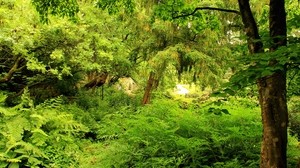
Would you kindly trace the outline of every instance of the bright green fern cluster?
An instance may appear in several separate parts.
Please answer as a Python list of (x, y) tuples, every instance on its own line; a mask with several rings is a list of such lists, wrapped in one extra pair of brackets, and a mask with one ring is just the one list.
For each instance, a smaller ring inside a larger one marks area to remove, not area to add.
[[(86, 132), (88, 128), (74, 120), (72, 114), (61, 110), (61, 106), (63, 102), (62, 98), (51, 99), (42, 104), (35, 106), (33, 102), (29, 97), (29, 93), (26, 89), (22, 96), (22, 100), (20, 104), (12, 108), (7, 108), (0, 106), (0, 163), (0, 167), (38, 167), (42, 166), (49, 167), (62, 167), (57, 164), (55, 166), (51, 165), (54, 160), (55, 155), (63, 155), (66, 159), (73, 156), (64, 155), (63, 149), (73, 145), (75, 140), (74, 135), (82, 132)], [(61, 153), (51, 154), (51, 151), (60, 150)], [(0, 94), (0, 100), (4, 101), (5, 96)], [(69, 164), (75, 164), (75, 160), (71, 161), (71, 159)], [(49, 146), (51, 146), (52, 150), (49, 150)], [(66, 162), (64, 165), (68, 165)]]

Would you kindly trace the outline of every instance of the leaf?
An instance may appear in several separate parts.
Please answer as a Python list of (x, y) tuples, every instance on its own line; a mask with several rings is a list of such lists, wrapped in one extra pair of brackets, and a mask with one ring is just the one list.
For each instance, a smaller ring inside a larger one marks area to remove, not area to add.
[(40, 129), (36, 129), (32, 131), (32, 137), (31, 135), (32, 143), (35, 144), (37, 146), (43, 146), (46, 142), (47, 138), (48, 140), (48, 135), (42, 130)]
[(12, 111), (7, 108), (1, 107), (0, 105), (0, 114), (4, 114), (4, 116), (9, 117), (9, 116), (13, 116), (17, 114), (15, 111)]
[(21, 162), (21, 160), (19, 159), (14, 158), (12, 159), (8, 159), (5, 161), (13, 163)]
[(6, 168), (7, 167), (9, 163), (1, 161), (0, 163), (0, 167)]
[(5, 101), (7, 97), (7, 96), (0, 93), (0, 103), (6, 102)]
[[(235, 94), (234, 90), (227, 88), (223, 91), (226, 93), (230, 95), (234, 95)], [(232, 88), (234, 88), (233, 86)]]
[(8, 167), (9, 168), (19, 168), (19, 163), (13, 162), (14, 163), (10, 163)]
[(273, 72), (269, 70), (264, 70), (264, 72), (263, 70), (261, 74), (262, 76), (263, 77), (268, 76), (272, 74), (273, 74)]
[(223, 112), (225, 114), (231, 115), (227, 109), (222, 109), (221, 112)]
[(22, 139), (24, 130), (26, 128), (27, 130), (30, 126), (30, 125), (27, 119), (20, 116), (17, 117), (9, 121), (7, 121), (6, 125), (8, 129), (9, 134), (10, 134), (12, 139), (14, 139), (14, 141), (20, 141)]

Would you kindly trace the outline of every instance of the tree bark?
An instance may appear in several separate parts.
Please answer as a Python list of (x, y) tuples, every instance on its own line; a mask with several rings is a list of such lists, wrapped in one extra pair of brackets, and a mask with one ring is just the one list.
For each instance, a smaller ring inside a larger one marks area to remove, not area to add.
[(249, 52), (252, 54), (254, 53), (258, 53), (263, 52), (263, 44), (259, 35), (258, 27), (256, 22), (254, 18), (250, 7), (249, 0), (238, 0), (240, 12), (244, 26), (244, 30), (246, 34), (247, 38)]
[(286, 160), (287, 138), (287, 124), (288, 120), (286, 100), (286, 76), (285, 72), (277, 72), (272, 75), (261, 79), (258, 82), (259, 94), (259, 98), (261, 109), (262, 114), (263, 130), (263, 139), (261, 149), (261, 161), (260, 168), (286, 168), (287, 166)]
[[(287, 135), (288, 115), (286, 95), (286, 69), (278, 71), (272, 75), (261, 79), (258, 81), (259, 93), (260, 97), (259, 97), (261, 108), (262, 113), (263, 129), (263, 141), (261, 151), (261, 168), (286, 168), (287, 166), (286, 154), (287, 146)], [(272, 44), (270, 48), (271, 52), (277, 49), (278, 47), (286, 45), (286, 16), (284, 4), (284, 0), (270, 0), (270, 9), (269, 22), (270, 36), (272, 39)], [(276, 60), (272, 60), (269, 64), (276, 64)]]
[(151, 103), (150, 102), (151, 94), (153, 89), (157, 88), (158, 84), (158, 80), (155, 78), (155, 74), (154, 72), (150, 72), (149, 78), (147, 82), (147, 86), (146, 86), (142, 102), (143, 105)]
[[(261, 157), (260, 168), (286, 168), (287, 166), (286, 158), (287, 138), (287, 130), (288, 116), (286, 96), (286, 70), (280, 70), (269, 76), (258, 79), (259, 99), (261, 109), (263, 128), (263, 140), (261, 148)], [(274, 51), (280, 46), (286, 45), (286, 17), (284, 5), (284, 0), (270, 0), (270, 15), (269, 19), (270, 23), (269, 30), (270, 28), (270, 36), (273, 42), (270, 51)], [(250, 53), (256, 53), (263, 52), (263, 45), (260, 39), (257, 26), (250, 8), (249, 0), (238, 0), (240, 10), (246, 34), (248, 38), (248, 47)], [(276, 65), (276, 61), (272, 59), (270, 66)]]
[(24, 68), (25, 66), (20, 67), (21, 64), (24, 59), (20, 57), (18, 57), (15, 62), (14, 64), (9, 71), (4, 77), (0, 79), (0, 83), (4, 83), (10, 81), (12, 78), (15, 72), (17, 72)]

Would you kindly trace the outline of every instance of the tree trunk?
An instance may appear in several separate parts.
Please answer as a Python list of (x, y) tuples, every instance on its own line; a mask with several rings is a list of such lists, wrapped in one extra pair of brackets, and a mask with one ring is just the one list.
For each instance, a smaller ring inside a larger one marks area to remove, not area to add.
[[(286, 154), (287, 146), (287, 135), (288, 115), (286, 95), (286, 70), (277, 71), (277, 72), (270, 76), (263, 78), (258, 81), (259, 93), (259, 97), (261, 108), (262, 113), (263, 129), (263, 141), (261, 151), (261, 168), (286, 168), (287, 166)], [(277, 49), (278, 47), (286, 45), (286, 16), (284, 4), (284, 0), (270, 0), (270, 11), (269, 22), (270, 36), (272, 39), (272, 45), (270, 49), (271, 52)], [(273, 61), (269, 64), (276, 64), (276, 61)]]
[(287, 132), (287, 124), (288, 120), (286, 100), (286, 76), (285, 72), (277, 72), (270, 76), (263, 78), (258, 81), (259, 93), (259, 99), (261, 107), (262, 114), (263, 130), (263, 140), (261, 148), (261, 168), (286, 168), (287, 166), (286, 160)]
[(248, 47), (250, 54), (263, 52), (263, 44), (259, 35), (258, 27), (256, 22), (254, 18), (250, 7), (249, 0), (238, 0), (240, 12), (244, 26), (244, 30), (247, 36)]
[(147, 86), (146, 86), (142, 102), (143, 105), (148, 104), (150, 103), (151, 93), (153, 89), (157, 88), (158, 84), (158, 81), (155, 77), (155, 73), (154, 72), (150, 72), (149, 78), (147, 82)]
[[(287, 166), (286, 158), (287, 138), (287, 129), (288, 117), (286, 97), (286, 70), (281, 70), (269, 76), (261, 78), (257, 81), (259, 90), (259, 100), (261, 109), (263, 128), (263, 140), (261, 148), (261, 159), (260, 168), (286, 168)], [(286, 45), (286, 18), (284, 4), (284, 0), (270, 0), (270, 36), (272, 39), (273, 44), (269, 51), (274, 51), (280, 46)], [(249, 0), (238, 0), (241, 15), (247, 37), (249, 52), (252, 53), (256, 53), (263, 52), (263, 45), (260, 39), (257, 26), (251, 11)], [(277, 64), (273, 59), (270, 63), (271, 66)]]

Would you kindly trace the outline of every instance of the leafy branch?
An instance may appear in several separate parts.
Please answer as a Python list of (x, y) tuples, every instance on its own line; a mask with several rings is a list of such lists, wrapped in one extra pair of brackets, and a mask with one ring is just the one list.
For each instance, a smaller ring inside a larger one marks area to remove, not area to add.
[(270, 78), (276, 72), (284, 70), (299, 69), (300, 60), (299, 53), (300, 55), (299, 44), (291, 44), (288, 46), (284, 46), (277, 49), (276, 51), (272, 52), (260, 53), (254, 54), (250, 57), (241, 57), (239, 60), (240, 64), (243, 68), (237, 72), (231, 77), (227, 87), (220, 92), (216, 93), (223, 95), (223, 93), (231, 95), (234, 95), (236, 91), (251, 85), (255, 84), (258, 80)]

